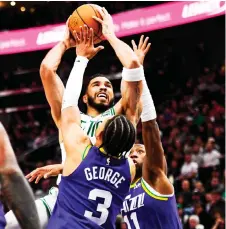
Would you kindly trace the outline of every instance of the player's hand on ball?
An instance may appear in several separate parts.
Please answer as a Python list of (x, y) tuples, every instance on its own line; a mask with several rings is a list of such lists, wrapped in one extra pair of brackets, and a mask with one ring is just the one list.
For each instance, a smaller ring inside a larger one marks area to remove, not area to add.
[(38, 168), (34, 170), (26, 176), (29, 182), (33, 182), (35, 180), (36, 185), (40, 180), (42, 178), (46, 179), (52, 176), (56, 176), (62, 173), (63, 167), (63, 165), (61, 164), (56, 164), (52, 165), (48, 165), (43, 167)]
[(92, 28), (89, 29), (85, 24), (83, 27), (81, 26), (79, 35), (76, 31), (73, 31), (73, 36), (76, 43), (76, 55), (79, 56), (83, 56), (87, 58), (87, 59), (91, 59), (100, 51), (104, 49), (104, 47), (102, 46), (94, 47), (93, 38), (94, 35), (93, 30)]
[(148, 43), (149, 37), (146, 37), (144, 41), (144, 35), (142, 35), (139, 42), (138, 47), (137, 46), (134, 40), (130, 41), (132, 42), (132, 45), (133, 49), (137, 56), (141, 65), (143, 65), (144, 59), (146, 55), (150, 48), (151, 44), (152, 43)]
[(102, 26), (102, 33), (106, 39), (107, 39), (113, 35), (114, 36), (115, 36), (113, 20), (112, 17), (104, 7), (102, 8), (97, 8), (98, 12), (99, 12), (103, 19), (102, 21), (99, 17), (93, 16), (93, 20), (94, 19), (99, 22)]
[(72, 36), (71, 37), (70, 31), (68, 26), (69, 20), (70, 17), (69, 17), (66, 23), (66, 27), (65, 32), (63, 39), (63, 41), (66, 47), (66, 49), (69, 49), (76, 46), (76, 43)]

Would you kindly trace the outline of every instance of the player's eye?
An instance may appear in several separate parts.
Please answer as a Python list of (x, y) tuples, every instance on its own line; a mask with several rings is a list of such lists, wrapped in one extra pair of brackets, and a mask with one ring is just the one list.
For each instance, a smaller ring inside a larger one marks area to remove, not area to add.
[(98, 81), (97, 83), (93, 83), (92, 85), (93, 87), (98, 86), (99, 86), (99, 85)]
[(104, 85), (107, 86), (105, 87), (112, 88), (112, 85), (109, 83), (108, 83)]

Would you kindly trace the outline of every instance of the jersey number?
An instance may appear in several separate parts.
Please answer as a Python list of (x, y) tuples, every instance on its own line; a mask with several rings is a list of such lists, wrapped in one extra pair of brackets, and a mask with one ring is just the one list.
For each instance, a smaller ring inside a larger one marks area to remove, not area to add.
[[(133, 222), (134, 225), (136, 229), (140, 229), (140, 227), (138, 221), (136, 212), (132, 212), (134, 213), (131, 213), (130, 218)], [(124, 216), (124, 220), (126, 223), (128, 227), (128, 229), (131, 229), (131, 225), (130, 224), (127, 216)]]
[(99, 189), (94, 189), (90, 191), (88, 199), (92, 200), (96, 200), (97, 198), (97, 197), (105, 199), (103, 204), (98, 204), (97, 207), (96, 211), (100, 212), (101, 213), (100, 217), (96, 217), (92, 216), (94, 214), (90, 211), (85, 210), (84, 216), (88, 218), (92, 221), (99, 225), (101, 225), (105, 223), (108, 217), (109, 213), (108, 208), (110, 207), (112, 200), (112, 194), (108, 191), (103, 190)]

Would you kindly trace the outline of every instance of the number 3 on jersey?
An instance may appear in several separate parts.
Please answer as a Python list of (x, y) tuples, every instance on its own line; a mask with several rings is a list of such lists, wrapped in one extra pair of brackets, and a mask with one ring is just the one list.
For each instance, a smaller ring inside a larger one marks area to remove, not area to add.
[(112, 200), (112, 194), (108, 191), (103, 190), (99, 189), (94, 189), (90, 191), (88, 199), (92, 200), (96, 200), (97, 198), (97, 197), (105, 199), (103, 204), (98, 204), (97, 207), (96, 211), (100, 212), (101, 213), (100, 217), (95, 217), (91, 216), (94, 214), (91, 212), (86, 210), (84, 214), (84, 216), (88, 218), (94, 222), (99, 225), (101, 225), (105, 223), (108, 217), (109, 213), (108, 208), (110, 207)]
[[(140, 227), (138, 221), (136, 212), (132, 212), (134, 213), (131, 213), (130, 218), (132, 220), (135, 227), (135, 229), (140, 229)], [(128, 227), (128, 229), (131, 229), (131, 225), (130, 224), (127, 216), (124, 216), (124, 223), (125, 221)]]

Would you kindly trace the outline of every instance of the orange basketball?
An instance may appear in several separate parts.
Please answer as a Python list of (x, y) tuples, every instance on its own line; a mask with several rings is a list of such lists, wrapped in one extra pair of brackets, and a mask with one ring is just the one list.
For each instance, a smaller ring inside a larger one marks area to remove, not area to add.
[(80, 26), (82, 26), (85, 24), (89, 27), (87, 28), (92, 28), (94, 32), (94, 43), (96, 44), (102, 41), (104, 38), (102, 34), (102, 25), (94, 19), (91, 17), (94, 16), (98, 17), (102, 19), (102, 18), (98, 11), (97, 10), (98, 6), (100, 9), (100, 6), (93, 4), (84, 4), (76, 9), (72, 14), (69, 20), (69, 28), (71, 32), (75, 30), (77, 32), (81, 31), (80, 30)]

